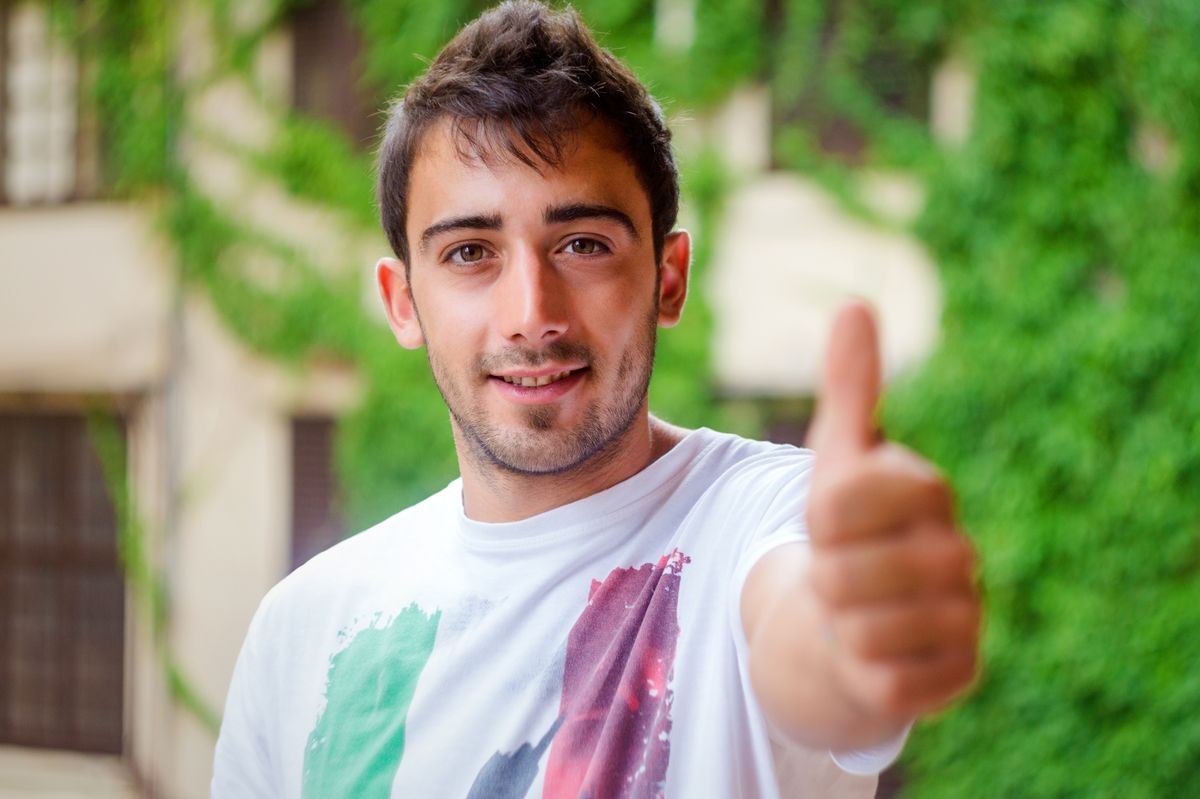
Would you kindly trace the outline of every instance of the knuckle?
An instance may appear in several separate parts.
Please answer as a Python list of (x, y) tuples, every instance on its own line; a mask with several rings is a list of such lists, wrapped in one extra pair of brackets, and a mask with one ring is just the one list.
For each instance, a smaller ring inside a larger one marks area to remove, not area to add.
[(899, 715), (905, 713), (908, 707), (908, 688), (907, 681), (897, 669), (891, 668), (886, 668), (881, 670), (876, 680), (875, 689), (876, 704), (885, 713), (891, 715)]
[(966, 536), (956, 532), (951, 538), (955, 543), (960, 566), (967, 571), (972, 571), (976, 563), (976, 553), (974, 548), (970, 541)]
[(978, 627), (980, 614), (976, 603), (966, 600), (962, 600), (951, 603), (943, 610), (943, 627), (948, 637), (954, 640), (973, 640)]
[(832, 535), (837, 529), (837, 519), (834, 509), (834, 497), (831, 493), (833, 489), (827, 486), (822, 490), (813, 492), (810, 496), (807, 511), (807, 517), (810, 529), (822, 536)]
[(969, 618), (968, 623), (972, 631), (977, 637), (983, 624), (983, 608), (977, 597), (972, 597), (968, 600), (969, 614)]
[(876, 656), (879, 646), (878, 637), (873, 634), (869, 621), (860, 614), (847, 614), (839, 621), (838, 628), (839, 639), (848, 650), (861, 657), (868, 658)]
[(979, 666), (979, 657), (974, 649), (963, 650), (959, 657), (955, 659), (947, 682), (952, 686), (955, 694), (973, 682), (978, 674)]
[[(911, 551), (912, 568), (928, 581), (932, 578), (941, 576), (954, 569), (954, 562), (957, 556), (945, 540), (940, 538), (926, 541)], [(932, 581), (939, 585), (945, 580)]]
[(974, 545), (969, 538), (959, 532), (958, 537), (962, 540), (964, 549), (964, 567), (967, 572), (969, 577), (973, 579), (977, 573), (980, 566), (978, 553)]
[(930, 471), (926, 471), (916, 477), (916, 492), (923, 506), (929, 508), (944, 512), (948, 512), (951, 506), (951, 500), (950, 493), (946, 484), (939, 475)]
[(962, 536), (956, 536), (959, 546), (957, 561), (953, 567), (957, 576), (957, 582), (968, 589), (971, 596), (975, 596), (977, 592), (975, 590), (978, 565), (978, 560), (974, 549), (969, 540)]
[(976, 683), (982, 675), (983, 667), (983, 663), (976, 648), (972, 648), (970, 654), (968, 678), (968, 684)]
[(957, 535), (953, 535), (942, 538), (937, 547), (931, 550), (932, 567), (944, 575), (952, 582), (956, 583), (969, 578), (972, 572), (973, 553), (962, 537)]
[(857, 470), (850, 470), (832, 479), (828, 486), (828, 490), (826, 498), (827, 504), (825, 509), (826, 519), (831, 528), (837, 531), (846, 527), (852, 522), (860, 501), (860, 491), (858, 485), (859, 480)]
[(954, 630), (971, 632), (977, 624), (979, 613), (977, 605), (973, 602), (966, 600), (962, 600), (952, 604), (949, 608), (950, 624)]
[(892, 467), (911, 471), (915, 469), (921, 469), (926, 462), (911, 449), (894, 441), (888, 441), (875, 450), (873, 454), (877, 463), (888, 464)]
[(850, 579), (847, 573), (847, 569), (840, 559), (832, 555), (818, 559), (814, 558), (811, 573), (812, 587), (818, 598), (833, 606), (838, 607), (844, 604), (849, 593)]
[(880, 460), (890, 464), (892, 468), (900, 470), (916, 479), (926, 482), (940, 484), (944, 483), (944, 478), (940, 471), (929, 461), (908, 447), (890, 441), (886, 446), (880, 449), (879, 454)]

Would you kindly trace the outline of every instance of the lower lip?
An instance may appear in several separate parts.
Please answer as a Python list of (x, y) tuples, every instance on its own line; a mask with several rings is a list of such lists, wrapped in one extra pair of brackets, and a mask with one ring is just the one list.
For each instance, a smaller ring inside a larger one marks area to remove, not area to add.
[(525, 387), (513, 384), (496, 377), (489, 378), (503, 396), (510, 400), (519, 404), (544, 404), (561, 398), (581, 381), (586, 370), (578, 370), (563, 378), (543, 386), (531, 387)]

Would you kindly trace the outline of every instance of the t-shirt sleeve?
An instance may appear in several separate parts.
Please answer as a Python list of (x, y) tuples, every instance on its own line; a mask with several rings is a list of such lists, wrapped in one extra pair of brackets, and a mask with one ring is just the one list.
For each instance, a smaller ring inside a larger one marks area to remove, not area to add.
[(874, 746), (854, 750), (831, 751), (832, 760), (843, 770), (851, 774), (866, 775), (878, 774), (892, 764), (902, 751), (912, 726), (910, 722), (894, 737)]
[[(749, 648), (741, 618), (741, 597), (748, 575), (761, 559), (777, 547), (794, 543), (807, 544), (809, 539), (805, 521), (805, 513), (813, 461), (811, 457), (797, 465), (778, 470), (779, 477), (776, 481), (765, 480), (762, 484), (770, 489), (770, 495), (754, 529), (749, 532), (732, 576), (731, 602), (729, 610), (739, 665), (745, 679), (749, 680), (748, 661)], [(857, 775), (876, 775), (894, 762), (904, 747), (911, 724), (894, 738), (872, 747), (860, 749), (830, 752), (833, 762), (844, 771)], [(787, 746), (781, 736), (773, 733), (772, 738)]]
[(213, 799), (265, 799), (279, 795), (273, 784), (265, 715), (261, 706), (267, 680), (266, 665), (261, 659), (264, 609), (261, 605), (251, 624), (236, 663), (215, 751), (211, 795)]

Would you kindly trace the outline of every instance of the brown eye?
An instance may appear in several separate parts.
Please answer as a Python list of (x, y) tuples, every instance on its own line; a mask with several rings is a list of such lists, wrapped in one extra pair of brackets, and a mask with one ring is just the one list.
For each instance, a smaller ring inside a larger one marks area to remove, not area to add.
[(573, 254), (590, 255), (595, 254), (601, 251), (601, 247), (600, 243), (593, 239), (585, 238), (578, 238), (570, 242), (569, 249)]
[(459, 261), (470, 263), (481, 260), (484, 256), (484, 250), (480, 245), (474, 244), (467, 244), (458, 248), (457, 253)]

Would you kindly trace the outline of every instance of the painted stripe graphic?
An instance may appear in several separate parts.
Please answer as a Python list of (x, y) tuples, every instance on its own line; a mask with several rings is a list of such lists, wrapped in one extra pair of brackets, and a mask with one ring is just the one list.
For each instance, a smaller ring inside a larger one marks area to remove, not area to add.
[(538, 773), (540, 760), (564, 720), (559, 717), (551, 726), (535, 747), (525, 742), (514, 753), (506, 754), (498, 752), (489, 759), (474, 781), (468, 794), (468, 799), (521, 799), (525, 797)]
[(374, 624), (358, 632), (349, 644), (331, 658), (326, 687), (326, 705), (308, 739), (304, 756), (302, 796), (306, 799), (386, 799), (403, 755), (407, 715), (418, 678), (432, 651), (441, 613), (425, 614), (414, 602), (385, 624)]
[(559, 799), (661, 796), (669, 761), (672, 693), (669, 689), (678, 634), (677, 611), (680, 571), (690, 559), (676, 550), (653, 564), (615, 569), (601, 582), (593, 580), (587, 606), (569, 633), (560, 710), (563, 725), (553, 739), (546, 770), (542, 797)]

